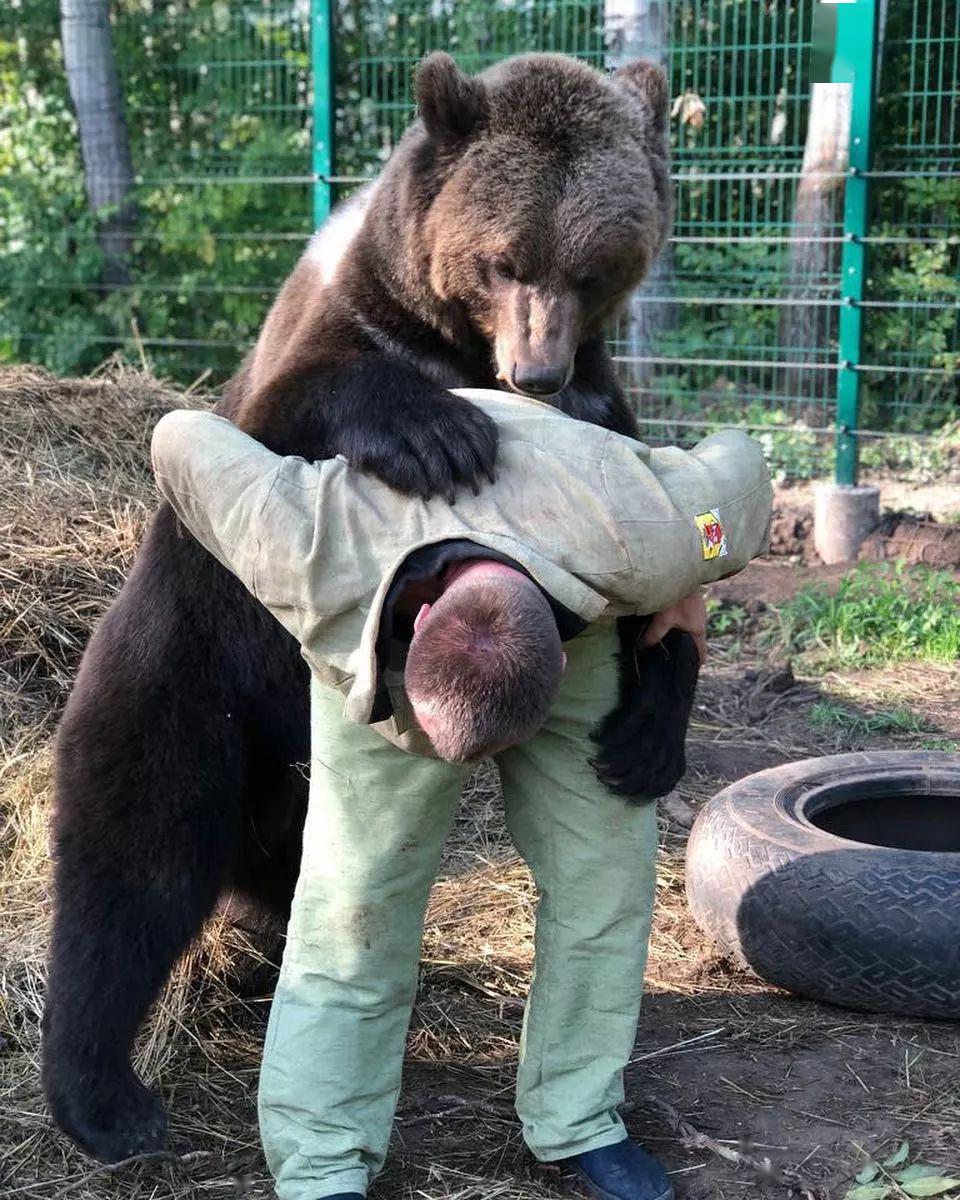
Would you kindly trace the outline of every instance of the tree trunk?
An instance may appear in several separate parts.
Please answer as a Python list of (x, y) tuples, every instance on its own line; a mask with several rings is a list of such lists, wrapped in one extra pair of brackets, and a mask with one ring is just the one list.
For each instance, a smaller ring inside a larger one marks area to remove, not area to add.
[[(668, 4), (659, 0), (604, 0), (604, 18), (607, 35), (606, 64), (613, 70), (639, 58), (654, 62), (667, 69), (667, 33), (665, 25), (669, 12)], [(631, 299), (621, 320), (618, 336), (622, 353), (632, 358), (656, 355), (660, 333), (677, 327), (677, 305), (655, 303), (652, 298), (673, 295), (674, 259), (672, 243), (667, 242), (644, 282)], [(627, 374), (631, 386), (648, 389), (655, 371), (651, 364), (634, 363)]]
[[(810, 301), (824, 298), (840, 265), (841, 244), (821, 239), (837, 236), (842, 224), (846, 172), (849, 167), (849, 140), (851, 105), (850, 84), (818, 83), (813, 85), (802, 169), (795, 202), (792, 236), (798, 240), (791, 243), (785, 296), (795, 302), (781, 309), (780, 340), (787, 359), (798, 362), (827, 361), (836, 310)], [(827, 371), (798, 369), (786, 371), (785, 390), (788, 396), (812, 400), (825, 399), (833, 394), (834, 382)]]
[(889, 0), (880, 0), (877, 30), (877, 44), (875, 74), (876, 86), (879, 95), (883, 83), (882, 74), (883, 57), (886, 37), (886, 29)]
[(129, 281), (129, 257), (136, 212), (133, 196), (133, 168), (109, 21), (109, 0), (60, 0), (62, 42), (69, 90), (77, 116), (89, 206), (98, 223), (98, 236), (103, 255), (103, 280), (112, 287)]

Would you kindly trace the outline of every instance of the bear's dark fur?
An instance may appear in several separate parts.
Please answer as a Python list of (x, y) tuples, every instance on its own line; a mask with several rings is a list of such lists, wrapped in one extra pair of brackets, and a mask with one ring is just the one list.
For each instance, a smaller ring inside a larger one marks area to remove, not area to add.
[[(219, 408), (276, 451), (320, 458), (339, 453), (405, 491), (427, 495), (481, 483), (495, 467), (496, 432), (486, 416), (444, 389), (453, 385), (528, 387), (576, 416), (629, 433), (635, 428), (602, 342), (602, 324), (643, 275), (666, 237), (672, 213), (663, 134), (668, 93), (660, 70), (638, 63), (610, 77), (560, 56), (535, 55), (503, 63), (475, 79), (463, 75), (446, 55), (434, 55), (417, 76), (420, 114), (367, 199), (366, 218), (332, 276), (309, 250), (279, 295), (256, 347)], [(178, 525), (164, 506), (149, 527), (129, 580), (90, 641), (58, 735), (55, 819), (55, 904), (44, 1037), (43, 1082), (55, 1120), (85, 1149), (106, 1161), (157, 1148), (165, 1135), (163, 1107), (137, 1080), (128, 1058), (149, 1003), (226, 888), (283, 916), (296, 881), (306, 788), (296, 766), (309, 758), (307, 673), (296, 644)], [(626, 623), (620, 701), (599, 732), (598, 769), (612, 786), (627, 794), (663, 792), (683, 771), (683, 741), (697, 668), (690, 638), (672, 634), (668, 653), (638, 654), (635, 623)]]

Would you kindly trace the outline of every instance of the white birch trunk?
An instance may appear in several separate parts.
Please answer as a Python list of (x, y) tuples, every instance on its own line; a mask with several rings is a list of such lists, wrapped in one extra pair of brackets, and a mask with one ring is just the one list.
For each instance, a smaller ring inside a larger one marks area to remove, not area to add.
[[(829, 359), (828, 350), (835, 322), (835, 309), (808, 301), (831, 297), (826, 286), (837, 271), (842, 253), (840, 243), (822, 240), (841, 233), (846, 174), (849, 168), (851, 93), (850, 84), (818, 83), (813, 85), (801, 175), (795, 201), (790, 250), (786, 296), (796, 302), (783, 309), (779, 335), (787, 358), (799, 362)], [(832, 395), (834, 382), (827, 371), (797, 369), (786, 371), (785, 390), (789, 396), (815, 400)]]
[[(607, 35), (606, 65), (614, 70), (641, 57), (667, 68), (667, 35), (666, 24), (669, 14), (669, 4), (660, 0), (604, 0), (604, 18)], [(673, 295), (673, 246), (669, 241), (654, 263), (645, 281), (631, 299), (621, 319), (619, 334), (625, 353), (632, 358), (656, 355), (660, 332), (677, 326), (677, 306), (651, 302), (650, 297)], [(631, 364), (629, 377), (636, 386), (648, 387), (655, 369), (649, 364)]]
[(130, 242), (136, 213), (133, 197), (133, 171), (128, 132), (124, 115), (109, 18), (109, 0), (60, 0), (62, 46), (70, 94), (77, 115), (89, 207), (98, 222), (98, 236), (104, 258), (103, 279), (114, 286), (129, 281)]

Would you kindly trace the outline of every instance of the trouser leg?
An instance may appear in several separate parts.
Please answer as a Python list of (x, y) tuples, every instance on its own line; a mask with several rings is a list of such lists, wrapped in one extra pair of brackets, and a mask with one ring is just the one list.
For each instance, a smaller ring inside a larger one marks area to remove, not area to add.
[(616, 1109), (623, 1099), (623, 1071), (635, 1044), (655, 885), (656, 815), (654, 804), (630, 805), (601, 786), (587, 760), (596, 749), (588, 735), (616, 698), (616, 639), (614, 623), (601, 622), (566, 645), (569, 663), (562, 688), (548, 722), (535, 738), (498, 756), (509, 827), (517, 847), (530, 866), (540, 894), (535, 943), (535, 972), (525, 1016), (517, 1090), (517, 1108), (529, 1147), (540, 1160), (551, 1161), (620, 1141), (627, 1135)]
[(261, 1134), (280, 1200), (316, 1200), (340, 1192), (364, 1192), (384, 1160), (400, 1083), (404, 1042), (415, 993), (424, 910), (465, 772), (438, 761), (405, 754), (369, 728), (348, 723), (342, 717), (342, 696), (314, 685), (311, 785), (301, 870), (293, 904), (281, 974), (270, 1017), (262, 1065), (259, 1102)]

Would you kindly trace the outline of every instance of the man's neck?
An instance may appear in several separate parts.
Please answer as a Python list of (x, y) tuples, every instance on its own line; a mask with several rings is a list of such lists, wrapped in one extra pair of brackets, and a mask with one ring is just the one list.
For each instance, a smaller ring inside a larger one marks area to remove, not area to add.
[(441, 574), (441, 591), (445, 591), (452, 584), (465, 578), (513, 576), (525, 579), (529, 578), (525, 573), (501, 561), (479, 558), (475, 559), (467, 559), (451, 565)]
[(483, 558), (467, 558), (451, 564), (434, 577), (409, 581), (403, 588), (396, 602), (395, 611), (398, 616), (414, 617), (423, 605), (435, 603), (447, 588), (455, 582), (467, 576), (496, 577), (506, 575), (517, 575), (527, 578), (523, 573), (505, 563)]

